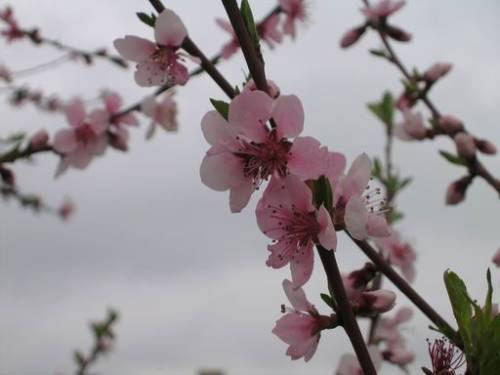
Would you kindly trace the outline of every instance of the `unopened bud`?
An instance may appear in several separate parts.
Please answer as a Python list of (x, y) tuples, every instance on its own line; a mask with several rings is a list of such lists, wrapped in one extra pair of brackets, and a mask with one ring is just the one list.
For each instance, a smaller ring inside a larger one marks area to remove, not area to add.
[(31, 150), (36, 151), (43, 149), (48, 143), (49, 139), (49, 135), (45, 129), (41, 129), (31, 136), (29, 143), (29, 146)]
[(428, 82), (432, 83), (436, 81), (446, 75), (452, 68), (452, 64), (450, 63), (436, 63), (430, 67), (425, 73), (424, 71), (423, 79)]
[(497, 153), (497, 149), (495, 145), (489, 141), (484, 139), (479, 139), (475, 138), (475, 144), (478, 150), (483, 153), (489, 155), (494, 155)]
[(7, 168), (0, 165), (0, 176), (2, 180), (5, 184), (13, 187), (15, 184), (15, 175), (13, 171)]
[(446, 195), (446, 205), (455, 205), (461, 202), (465, 199), (467, 189), (473, 179), (469, 176), (465, 176), (460, 179), (450, 184), (447, 190)]
[(469, 134), (464, 132), (459, 132), (461, 133), (456, 134), (454, 138), (455, 143), (458, 155), (467, 159), (473, 158), (476, 152), (476, 145), (474, 139), (474, 137)]
[(439, 118), (439, 124), (442, 129), (447, 133), (452, 134), (462, 131), (464, 129), (463, 124), (459, 119), (453, 116), (449, 115), (444, 115)]
[(363, 292), (364, 296), (368, 297), (370, 301), (369, 300), (369, 305), (370, 309), (381, 313), (386, 312), (390, 310), (394, 307), (396, 298), (396, 294), (391, 291), (380, 289), (382, 290), (378, 290), (369, 292)]
[(500, 267), (500, 248), (499, 248), (492, 259), (492, 262), (498, 267)]
[(354, 44), (359, 40), (366, 30), (366, 26), (364, 25), (360, 27), (353, 28), (344, 33), (344, 34), (341, 39), (340, 44), (341, 48), (345, 48), (349, 47)]
[(390, 37), (395, 40), (402, 42), (406, 42), (410, 41), (412, 37), (409, 33), (402, 29), (398, 27), (387, 25), (385, 29), (385, 31), (389, 37)]

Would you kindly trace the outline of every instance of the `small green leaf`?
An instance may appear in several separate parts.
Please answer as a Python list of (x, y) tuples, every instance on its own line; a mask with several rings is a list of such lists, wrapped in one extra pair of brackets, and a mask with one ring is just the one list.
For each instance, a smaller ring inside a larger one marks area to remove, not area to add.
[(143, 12), (137, 12), (136, 14), (141, 21), (147, 25), (154, 28), (155, 27), (156, 19), (156, 15), (153, 14), (149, 15)]
[(243, 19), (246, 27), (250, 35), (252, 41), (256, 50), (260, 51), (259, 35), (257, 29), (252, 12), (250, 5), (248, 0), (242, 0), (240, 10)]
[(373, 103), (368, 104), (368, 107), (374, 115), (380, 119), (385, 125), (391, 128), (393, 126), (394, 114), (394, 100), (390, 92), (385, 92), (383, 97), (381, 101)]
[(402, 190), (403, 189), (412, 182), (412, 178), (410, 177), (408, 177), (399, 182), (399, 185), (398, 190)]
[(387, 52), (385, 50), (379, 49), (370, 49), (369, 52), (371, 54), (374, 56), (384, 58), (388, 58)]
[(228, 119), (229, 105), (228, 103), (221, 100), (217, 100), (212, 98), (210, 98), (210, 101), (219, 114), (225, 119), (227, 120)]
[(372, 175), (375, 177), (380, 179), (380, 178), (382, 175), (382, 167), (381, 163), (379, 159), (375, 157), (373, 160), (373, 166)]
[(466, 161), (462, 158), (456, 155), (454, 155), (448, 152), (443, 150), (439, 150), (440, 155), (444, 158), (449, 162), (455, 165), (465, 166), (467, 165)]
[(322, 300), (329, 306), (334, 310), (336, 310), (336, 306), (335, 302), (332, 297), (329, 294), (323, 293), (320, 294)]
[(404, 218), (404, 214), (401, 212), (393, 210), (394, 211), (390, 211), (389, 214), (388, 220), (390, 223), (394, 223)]
[(318, 208), (322, 205), (324, 205), (328, 212), (332, 209), (333, 200), (332, 195), (332, 191), (329, 180), (325, 176), (321, 176), (320, 178), (314, 181), (314, 200)]

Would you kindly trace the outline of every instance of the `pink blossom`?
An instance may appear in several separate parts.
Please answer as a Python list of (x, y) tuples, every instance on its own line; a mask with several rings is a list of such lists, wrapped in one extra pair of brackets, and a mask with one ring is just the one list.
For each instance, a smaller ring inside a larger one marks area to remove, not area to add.
[(412, 108), (415, 104), (417, 100), (409, 91), (404, 91), (399, 97), (396, 102), (396, 106), (399, 110), (403, 112)]
[(388, 345), (387, 349), (382, 352), (383, 359), (394, 364), (402, 367), (406, 366), (414, 361), (415, 357), (414, 353), (406, 349), (404, 341), (390, 341)]
[(365, 32), (366, 31), (366, 27), (367, 26), (363, 25), (351, 29), (344, 33), (344, 34), (341, 39), (340, 44), (341, 48), (345, 48), (349, 47), (357, 42), (362, 36)]
[(399, 330), (399, 326), (404, 323), (411, 319), (413, 312), (410, 308), (406, 307), (401, 307), (392, 318), (382, 317), (378, 322), (376, 326), (375, 336), (376, 340), (381, 340), (389, 342), (393, 342), (400, 341), (401, 337)]
[[(233, 99), (229, 106), (229, 112), (227, 121), (216, 111), (209, 111), (202, 120), (202, 128), (205, 138), (211, 146), (201, 164), (200, 171), (202, 182), (209, 187), (218, 191), (230, 190), (230, 206), (232, 212), (239, 212), (246, 206), (252, 193), (265, 180), (274, 175), (283, 177), (290, 173), (298, 176), (303, 180), (319, 178), (324, 166), (320, 162), (324, 157), (325, 151), (317, 140), (311, 137), (298, 137), (302, 130), (304, 122), (304, 112), (300, 101), (295, 95), (281, 96), (274, 100), (262, 91), (244, 91)], [(265, 124), (273, 117), (276, 127), (272, 128)]]
[(26, 34), (19, 26), (17, 21), (14, 17), (12, 8), (8, 6), (4, 10), (0, 12), (0, 19), (8, 25), (8, 29), (2, 30), (1, 35), (5, 36), (8, 42), (11, 42), (17, 39), (22, 39)]
[[(277, 98), (280, 94), (280, 89), (274, 81), (270, 80), (267, 81), (268, 89), (268, 94), (273, 98)], [(258, 90), (255, 83), (253, 79), (250, 79), (245, 85), (243, 88), (244, 92), (245, 90), (250, 91), (254, 91)]]
[(0, 65), (0, 80), (2, 80), (7, 83), (13, 82), (12, 81), (12, 77), (10, 71), (6, 66), (2, 65)]
[(390, 263), (400, 268), (405, 278), (411, 282), (414, 280), (415, 274), (415, 269), (414, 265), (416, 258), (416, 253), (412, 246), (408, 243), (401, 240), (400, 235), (397, 231), (391, 228), (389, 236), (385, 237), (376, 238), (375, 243), (384, 251), (384, 255), (388, 257)]
[(229, 59), (232, 56), (239, 50), (240, 46), (238, 39), (233, 29), (231, 24), (227, 21), (218, 17), (216, 20), (216, 24), (225, 31), (230, 34), (231, 38), (230, 41), (223, 45), (221, 52), (221, 56), (225, 59)]
[(458, 155), (464, 158), (469, 159), (474, 157), (476, 152), (476, 147), (474, 137), (469, 134), (464, 132), (459, 132), (461, 133), (456, 134), (454, 138), (455, 144), (457, 151)]
[(305, 2), (302, 0), (279, 0), (280, 7), (286, 15), (286, 18), (283, 27), (283, 32), (285, 35), (289, 35), (294, 39), (296, 36), (296, 22), (298, 21), (305, 22), (307, 15), (305, 6)]
[[(345, 354), (341, 356), (339, 364), (337, 369), (334, 375), (363, 375), (364, 373), (361, 367), (357, 358), (354, 354)], [(379, 349), (374, 345), (369, 345), (368, 349), (372, 362), (376, 370), (380, 369), (382, 362), (382, 357)]]
[(462, 121), (455, 117), (451, 115), (442, 115), (439, 119), (439, 124), (442, 129), (446, 132), (450, 134), (454, 134), (464, 129)]
[(46, 130), (45, 129), (41, 129), (38, 131), (30, 137), (29, 142), (29, 146), (31, 150), (36, 151), (43, 149), (47, 145), (49, 140), (49, 136)]
[(270, 267), (278, 269), (290, 263), (293, 284), (296, 289), (308, 281), (313, 270), (314, 254), (314, 244), (319, 242), (325, 249), (336, 250), (336, 232), (329, 214), (325, 207), (321, 206), (318, 210), (314, 207), (310, 188), (296, 176), (289, 175), (281, 179), (273, 177), (257, 206), (256, 213), (258, 225), (262, 232), (275, 242), (267, 247), (271, 253), (266, 263)]
[(492, 262), (498, 267), (500, 267), (500, 246), (499, 248), (492, 259)]
[(83, 103), (79, 100), (74, 100), (65, 107), (65, 113), (71, 128), (59, 130), (55, 135), (53, 144), (54, 150), (63, 155), (56, 172), (56, 176), (60, 175), (70, 166), (78, 169), (82, 169), (86, 168), (95, 156), (102, 155), (105, 151), (107, 143), (107, 137), (106, 132), (108, 125), (108, 119), (103, 115), (104, 111), (94, 111), (87, 117)]
[(147, 117), (151, 118), (151, 122), (146, 134), (146, 139), (152, 139), (158, 125), (159, 126), (169, 132), (177, 131), (178, 127), (177, 118), (177, 104), (174, 99), (175, 91), (169, 89), (158, 102), (154, 96), (145, 97), (141, 104), (141, 112)]
[(380, 22), (399, 10), (405, 5), (405, 1), (380, 0), (377, 4), (370, 5), (363, 8), (361, 10), (365, 17), (370, 20), (376, 22)]
[(363, 240), (369, 236), (380, 237), (389, 235), (389, 229), (383, 211), (384, 200), (380, 200), (380, 190), (371, 191), (368, 186), (371, 176), (371, 164), (370, 160), (366, 154), (362, 154), (355, 159), (347, 174), (341, 178), (334, 191), (335, 211), (335, 223), (341, 225), (345, 225), (350, 234), (356, 239)]
[(63, 203), (58, 210), (59, 215), (60, 215), (63, 220), (68, 220), (73, 214), (75, 210), (75, 207), (72, 201), (68, 199), (65, 199)]
[(394, 292), (382, 289), (370, 291), (371, 290), (365, 290), (366, 285), (358, 285), (356, 275), (355, 277), (355, 272), (343, 277), (343, 280), (347, 296), (354, 311), (360, 314), (367, 315), (389, 311), (394, 307), (396, 296)]
[(394, 129), (394, 135), (400, 139), (405, 141), (412, 140), (421, 140), (426, 138), (427, 130), (424, 124), (423, 118), (421, 112), (415, 113), (409, 110), (404, 110), (403, 115), (404, 121), (396, 125)]
[(444, 62), (446, 63), (436, 63), (429, 68), (429, 69), (424, 72), (423, 77), (424, 80), (430, 83), (433, 83), (444, 76), (449, 73), (449, 72), (452, 68), (452, 63), (448, 63)]
[(258, 26), (258, 32), (261, 39), (264, 40), (270, 49), (274, 48), (275, 43), (278, 44), (282, 42), (283, 36), (278, 29), (280, 18), (279, 14), (274, 14)]
[(301, 288), (296, 289), (289, 280), (283, 280), (283, 288), (293, 308), (286, 308), (287, 314), (283, 316), (277, 321), (275, 326), (272, 331), (278, 337), (289, 346), (286, 354), (295, 360), (303, 357), (306, 362), (310, 360), (314, 354), (320, 339), (320, 334), (322, 327), (322, 318), (319, 314), (316, 309), (307, 299), (304, 292)]
[(432, 364), (433, 374), (456, 374), (458, 369), (462, 367), (466, 362), (464, 355), (461, 351), (445, 338), (435, 340), (432, 344), (428, 340), (428, 350)]
[(137, 63), (135, 75), (135, 79), (138, 85), (146, 87), (168, 84), (173, 84), (184, 85), (187, 81), (189, 77), (187, 68), (181, 62), (183, 57), (189, 57), (189, 55), (184, 54), (178, 50), (188, 34), (185, 26), (177, 14), (166, 8), (158, 17), (155, 24), (155, 43), (139, 37), (128, 35), (123, 38), (114, 40), (114, 46), (125, 59), (133, 61)]

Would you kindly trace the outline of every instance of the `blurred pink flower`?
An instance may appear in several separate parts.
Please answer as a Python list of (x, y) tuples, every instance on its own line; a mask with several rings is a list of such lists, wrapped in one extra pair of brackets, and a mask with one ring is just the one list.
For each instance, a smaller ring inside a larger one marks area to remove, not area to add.
[(296, 36), (296, 22), (298, 21), (305, 22), (307, 16), (305, 4), (305, 1), (301, 0), (279, 0), (279, 3), (282, 9), (286, 16), (283, 27), (283, 33), (290, 36), (294, 39)]
[(30, 137), (29, 142), (29, 146), (31, 150), (36, 151), (43, 149), (47, 145), (49, 140), (49, 136), (46, 130), (45, 129), (41, 129), (35, 133)]
[(316, 309), (307, 299), (303, 290), (294, 288), (293, 284), (288, 280), (283, 280), (283, 288), (293, 308), (286, 308), (287, 313), (277, 321), (275, 326), (272, 331), (277, 336), (284, 342), (289, 345), (286, 354), (295, 360), (303, 357), (306, 362), (310, 360), (314, 354), (320, 339), (320, 333), (322, 324), (322, 320)]
[(492, 259), (492, 262), (498, 267), (500, 267), (500, 246), (499, 248)]
[[(355, 355), (349, 353), (341, 356), (335, 375), (363, 375), (363, 371)], [(375, 368), (377, 370), (381, 367), (382, 361), (382, 357), (379, 349), (374, 345), (370, 345), (368, 348), (369, 353)]]
[(281, 43), (283, 36), (278, 29), (280, 18), (279, 14), (274, 14), (264, 22), (258, 25), (258, 32), (261, 39), (267, 44), (270, 49), (273, 49), (275, 45)]
[[(267, 83), (269, 91), (269, 95), (273, 98), (277, 98), (280, 94), (280, 89), (274, 81), (268, 79)], [(253, 79), (251, 79), (244, 85), (243, 90), (251, 91), (255, 91), (258, 90), (255, 83)]]
[(404, 323), (411, 319), (413, 312), (410, 308), (406, 307), (401, 307), (395, 314), (392, 318), (382, 317), (378, 322), (376, 326), (375, 335), (375, 340), (382, 340), (387, 342), (391, 342), (400, 341), (401, 337), (399, 330), (399, 326)]
[(454, 134), (455, 133), (463, 130), (463, 125), (462, 121), (455, 117), (451, 115), (442, 115), (439, 119), (439, 124), (442, 129), (446, 132), (450, 134)]
[(404, 110), (403, 115), (404, 121), (400, 123), (395, 126), (393, 131), (395, 136), (400, 139), (405, 141), (412, 140), (421, 140), (426, 138), (427, 130), (424, 124), (423, 118), (421, 112), (415, 113), (409, 110)]
[(433, 83), (444, 76), (449, 73), (449, 72), (452, 68), (452, 64), (444, 62), (445, 63), (436, 63), (429, 68), (429, 69), (424, 72), (423, 77), (424, 80), (430, 83)]
[(342, 276), (346, 293), (353, 310), (361, 314), (368, 315), (375, 313), (382, 313), (391, 310), (395, 304), (396, 296), (394, 292), (382, 289), (370, 291), (371, 290), (365, 290), (366, 285), (357, 285), (356, 273), (355, 272), (346, 276)]
[(365, 239), (369, 236), (376, 237), (389, 236), (389, 228), (382, 210), (383, 202), (380, 201), (379, 190), (372, 192), (367, 189), (371, 176), (371, 164), (370, 160), (366, 154), (362, 154), (355, 159), (346, 175), (340, 179), (336, 186), (334, 193), (335, 211), (335, 220), (337, 224), (344, 224), (351, 235), (356, 239), (361, 240)]
[(60, 215), (63, 220), (68, 220), (73, 214), (75, 210), (75, 207), (72, 201), (68, 199), (65, 199), (63, 203), (58, 210), (58, 214)]
[(154, 96), (149, 96), (144, 99), (141, 104), (141, 112), (147, 117), (151, 118), (151, 122), (146, 134), (146, 139), (152, 139), (158, 125), (159, 126), (169, 132), (177, 131), (178, 127), (177, 118), (177, 104), (174, 99), (175, 91), (169, 90), (157, 101)]
[(368, 19), (375, 22), (381, 22), (381, 20), (385, 19), (394, 13), (399, 10), (405, 5), (405, 1), (380, 0), (377, 4), (370, 5), (365, 7), (360, 10), (365, 16)]
[(13, 11), (10, 6), (6, 6), (4, 10), (0, 12), (0, 19), (6, 23), (8, 27), (7, 29), (1, 31), (1, 35), (6, 37), (7, 42), (11, 42), (17, 39), (21, 39), (27, 35), (19, 26), (17, 21), (14, 17)]
[(388, 257), (390, 263), (400, 268), (402, 273), (408, 281), (413, 282), (415, 275), (415, 269), (414, 265), (416, 258), (416, 253), (412, 246), (408, 243), (402, 241), (400, 235), (396, 230), (391, 228), (390, 231), (390, 236), (377, 238), (374, 239), (375, 243), (384, 251), (384, 255)]
[(469, 159), (474, 157), (476, 152), (476, 145), (474, 139), (474, 137), (469, 134), (464, 132), (459, 132), (461, 133), (456, 134), (454, 138), (456, 148), (458, 155), (464, 158)]
[(231, 38), (228, 42), (224, 44), (221, 51), (221, 55), (224, 59), (228, 59), (232, 56), (239, 50), (240, 46), (238, 39), (232, 27), (231, 23), (218, 17), (215, 21), (218, 26), (229, 34)]
[(151, 86), (157, 86), (167, 84), (173, 84), (184, 85), (188, 80), (189, 76), (187, 68), (181, 62), (183, 57), (188, 57), (190, 56), (178, 50), (188, 34), (185, 26), (177, 14), (166, 8), (157, 18), (154, 30), (156, 43), (150, 41), (139, 37), (129, 35), (114, 41), (114, 46), (125, 59), (133, 61), (137, 63), (135, 75), (135, 79), (138, 85), (146, 87)]
[(275, 242), (267, 247), (271, 253), (266, 263), (270, 267), (278, 269), (290, 263), (292, 279), (295, 288), (300, 287), (308, 281), (312, 273), (314, 260), (314, 243), (318, 243), (328, 250), (336, 250), (336, 232), (329, 214), (323, 205), (317, 211), (313, 205), (311, 189), (295, 175), (289, 175), (282, 179), (273, 177), (258, 204), (256, 210), (257, 222), (261, 231)]

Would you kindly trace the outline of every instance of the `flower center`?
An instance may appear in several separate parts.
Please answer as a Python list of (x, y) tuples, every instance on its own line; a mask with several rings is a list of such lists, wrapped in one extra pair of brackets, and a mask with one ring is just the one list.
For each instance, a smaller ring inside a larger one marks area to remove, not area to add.
[(287, 172), (287, 165), (289, 153), (292, 143), (286, 139), (276, 140), (273, 132), (271, 132), (268, 139), (265, 143), (248, 142), (237, 137), (237, 140), (241, 143), (235, 155), (242, 159), (244, 175), (252, 178), (253, 184), (257, 187), (270, 176), (275, 173), (282, 177), (286, 176)]
[(91, 140), (95, 139), (97, 135), (90, 125), (91, 124), (85, 123), (84, 124), (80, 126), (75, 130), (77, 139), (81, 142), (85, 144), (89, 143)]
[(433, 367), (434, 373), (438, 374), (446, 372), (450, 374), (455, 374), (455, 370), (459, 369), (465, 362), (464, 354), (450, 342), (443, 338), (435, 340), (432, 344), (428, 341), (428, 349), (431, 359)]

